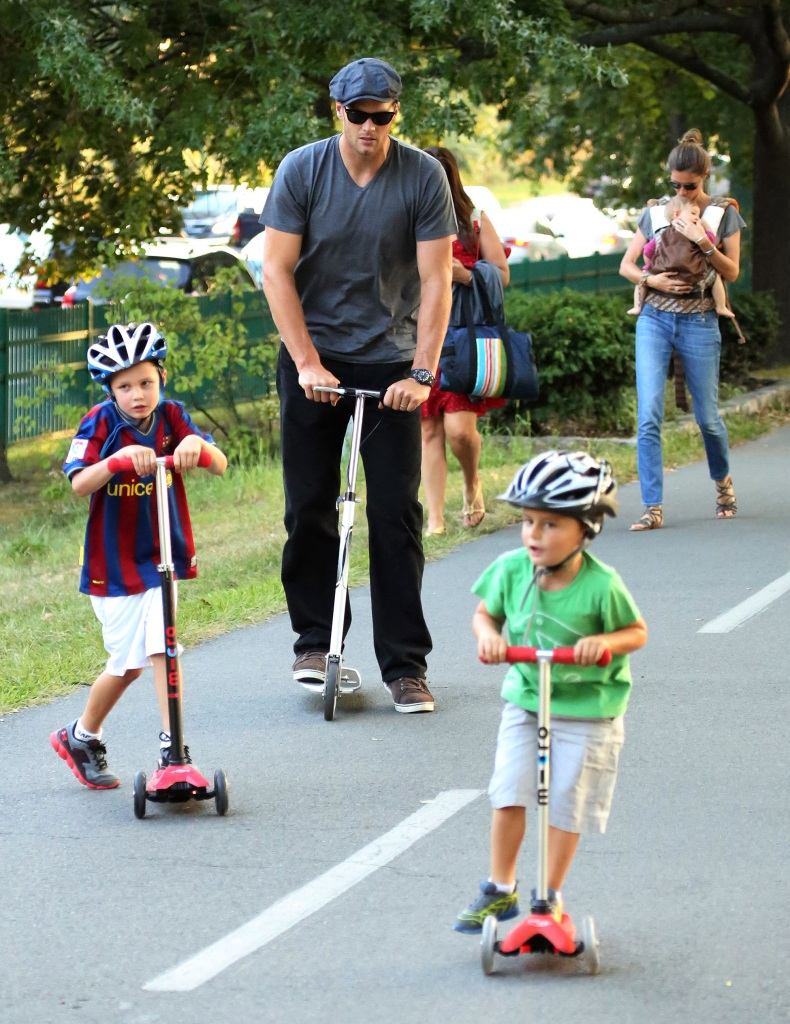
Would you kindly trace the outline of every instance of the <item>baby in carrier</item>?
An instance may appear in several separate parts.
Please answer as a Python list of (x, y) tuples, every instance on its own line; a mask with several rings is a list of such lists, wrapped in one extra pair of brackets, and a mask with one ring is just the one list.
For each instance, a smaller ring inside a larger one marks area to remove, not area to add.
[[(643, 252), (645, 270), (649, 267), (651, 273), (671, 272), (677, 274), (679, 279), (701, 291), (707, 287), (711, 288), (717, 315), (734, 318), (734, 313), (728, 308), (725, 288), (720, 276), (712, 269), (701, 249), (673, 227), (672, 221), (682, 213), (700, 215), (700, 208), (698, 204), (678, 195), (672, 198), (665, 206), (668, 225), (646, 243)], [(641, 311), (646, 292), (646, 285), (636, 284), (634, 294), (634, 305), (627, 311), (629, 315), (638, 315)], [(699, 221), (712, 245), (716, 246), (716, 238), (704, 221)]]

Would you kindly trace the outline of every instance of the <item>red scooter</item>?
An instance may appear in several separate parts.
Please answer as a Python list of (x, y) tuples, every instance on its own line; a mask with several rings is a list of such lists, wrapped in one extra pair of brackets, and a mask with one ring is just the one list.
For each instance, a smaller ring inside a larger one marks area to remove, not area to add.
[[(174, 591), (174, 566), (172, 557), (169, 509), (167, 487), (167, 471), (173, 469), (173, 456), (157, 457), (155, 490), (161, 562), (158, 566), (162, 591), (167, 681), (167, 697), (171, 742), (168, 767), (156, 769), (149, 782), (144, 771), (137, 771), (134, 781), (134, 814), (139, 819), (145, 818), (147, 801), (181, 803), (191, 800), (214, 800), (217, 813), (224, 817), (229, 807), (227, 778), (222, 768), (214, 772), (214, 789), (190, 761), (185, 752), (182, 721), (182, 689), (176, 627)], [(131, 457), (112, 456), (108, 461), (108, 468), (112, 473), (134, 469)], [(204, 451), (200, 456), (198, 465), (205, 468), (211, 464), (211, 454)]]
[[(481, 939), (481, 960), (483, 972), (488, 975), (495, 973), (495, 954), (510, 956), (531, 953), (546, 953), (569, 957), (581, 957), (590, 974), (597, 975), (600, 965), (597, 939), (593, 918), (587, 915), (582, 921), (580, 941), (570, 915), (564, 912), (559, 923), (551, 913), (547, 880), (548, 848), (551, 726), (550, 705), (552, 663), (575, 664), (573, 648), (556, 648), (548, 650), (526, 647), (508, 647), (506, 659), (508, 663), (538, 662), (539, 671), (538, 749), (537, 764), (538, 824), (538, 872), (537, 885), (528, 916), (513, 927), (501, 941), (497, 938), (498, 920), (493, 916), (484, 917)], [(611, 652), (607, 650), (597, 664), (604, 666), (611, 661)]]

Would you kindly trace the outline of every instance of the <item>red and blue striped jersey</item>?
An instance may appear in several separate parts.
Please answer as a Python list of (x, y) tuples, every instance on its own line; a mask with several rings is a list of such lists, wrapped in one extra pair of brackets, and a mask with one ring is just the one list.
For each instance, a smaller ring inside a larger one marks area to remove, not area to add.
[[(80, 591), (94, 596), (123, 596), (142, 592), (161, 585), (157, 567), (160, 562), (155, 480), (153, 475), (142, 480), (131, 470), (115, 474), (109, 482), (91, 495), (84, 545)], [(179, 402), (164, 399), (158, 407), (148, 431), (144, 433), (122, 418), (112, 399), (92, 408), (81, 422), (62, 468), (70, 479), (78, 471), (99, 462), (129, 445), (141, 445), (153, 448), (158, 456), (171, 454), (184, 437), (194, 433), (213, 443), (211, 436), (202, 433)], [(172, 552), (176, 579), (194, 578), (198, 572), (183, 475), (173, 473), (168, 475), (168, 490)]]

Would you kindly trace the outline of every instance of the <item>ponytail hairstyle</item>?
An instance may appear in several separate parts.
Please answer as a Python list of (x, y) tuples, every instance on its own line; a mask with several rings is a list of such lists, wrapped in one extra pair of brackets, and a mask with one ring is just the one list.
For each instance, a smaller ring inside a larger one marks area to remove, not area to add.
[(703, 178), (709, 174), (711, 165), (710, 156), (702, 145), (702, 134), (697, 128), (691, 128), (679, 140), (678, 145), (670, 152), (667, 165), (669, 171), (685, 172), (695, 174)]
[(425, 152), (439, 161), (445, 171), (450, 187), (458, 229), (458, 238), (466, 249), (471, 252), (475, 252), (477, 248), (477, 242), (471, 216), (474, 204), (463, 188), (456, 159), (451, 151), (445, 147), (435, 146), (425, 147)]

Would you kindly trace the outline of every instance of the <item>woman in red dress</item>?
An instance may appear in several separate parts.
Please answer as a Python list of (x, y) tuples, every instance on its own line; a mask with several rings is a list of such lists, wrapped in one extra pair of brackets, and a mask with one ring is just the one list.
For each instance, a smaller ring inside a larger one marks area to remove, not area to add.
[[(504, 405), (504, 399), (473, 400), (466, 396), (440, 390), (438, 380), (433, 386), (428, 400), (421, 406), (422, 422), (422, 478), (428, 514), (426, 536), (445, 534), (444, 507), (448, 467), (446, 449), (447, 442), (461, 467), (463, 475), (463, 525), (467, 528), (477, 527), (486, 513), (479, 471), (481, 439), (477, 429), (477, 419), (489, 410)], [(463, 189), (456, 160), (451, 151), (443, 147), (427, 147), (425, 151), (436, 158), (444, 167), (450, 185), (458, 227), (458, 235), (453, 243), (453, 287), (470, 287), (472, 279), (471, 269), (479, 258), (497, 266), (502, 271), (503, 287), (508, 284), (510, 276), (505, 251), (492, 223), (485, 213), (475, 209), (472, 201)]]

